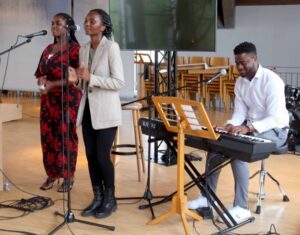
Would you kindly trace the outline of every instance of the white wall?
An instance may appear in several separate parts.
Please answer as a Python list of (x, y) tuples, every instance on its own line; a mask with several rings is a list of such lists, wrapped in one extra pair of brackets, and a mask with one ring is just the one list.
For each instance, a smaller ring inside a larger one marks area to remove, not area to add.
[[(0, 0), (0, 53), (13, 46), (18, 35), (24, 35), (39, 31), (44, 29), (48, 31), (48, 35), (33, 38), (31, 42), (15, 49), (11, 51), (4, 88), (8, 90), (38, 91), (34, 74), (41, 54), (44, 48), (49, 44), (53, 42), (53, 38), (50, 31), (52, 16), (59, 12), (65, 12), (71, 15), (70, 0)], [(108, 0), (96, 0), (92, 1), (84, 0), (74, 0), (74, 17), (75, 21), (82, 29), (75, 34), (81, 44), (85, 43), (90, 39), (84, 33), (83, 26), (84, 18), (90, 9), (101, 8), (108, 11)], [(121, 52), (124, 64), (126, 86), (121, 92), (121, 96), (130, 96), (133, 92), (133, 52)], [(0, 87), (2, 87), (8, 53), (0, 56)], [(20, 39), (19, 42), (25, 41), (24, 39)]]
[(257, 45), (259, 59), (262, 64), (266, 66), (285, 66), (300, 67), (300, 48), (299, 44), (300, 40), (300, 5), (287, 5), (283, 6), (236, 6), (235, 29), (217, 29), (217, 49), (215, 53), (186, 52), (178, 54), (185, 55), (194, 55), (196, 54), (210, 56), (222, 56), (231, 57), (231, 62), (234, 63), (233, 56), (233, 48), (242, 41), (250, 41)]
[[(300, 67), (300, 48), (299, 44), (300, 40), (300, 5), (292, 6), (242, 6), (236, 7), (235, 29), (221, 29), (217, 30), (217, 39), (216, 52), (212, 53), (196, 52), (179, 52), (179, 55), (187, 55), (226, 56), (231, 58), (234, 64), (232, 50), (239, 43), (243, 41), (251, 41), (257, 45), (260, 62), (264, 65), (269, 66), (291, 66)], [(10, 56), (10, 61), (5, 85), (5, 89), (23, 90), (37, 90), (36, 83), (33, 75), (41, 53), (45, 46), (53, 41), (50, 31), (50, 23), (53, 15), (61, 10), (70, 13), (69, 5), (70, 0), (0, 0), (0, 53), (10, 47), (15, 41), (17, 34), (26, 34), (39, 31), (43, 29), (47, 29), (49, 33), (46, 37), (41, 37), (33, 38), (32, 42), (13, 51)], [(83, 0), (76, 0), (74, 16), (76, 23), (82, 27), (84, 17), (89, 10), (93, 8), (102, 8), (108, 11), (108, 0), (97, 0), (93, 1)], [(133, 55), (133, 51), (122, 51), (122, 55), (124, 67), (126, 84), (125, 88), (121, 92), (121, 96), (126, 97), (133, 97), (133, 82), (134, 76)], [(0, 87), (2, 83), (7, 54), (1, 56), (0, 73)], [(82, 30), (77, 33), (78, 38), (81, 43), (85, 43), (88, 39)]]

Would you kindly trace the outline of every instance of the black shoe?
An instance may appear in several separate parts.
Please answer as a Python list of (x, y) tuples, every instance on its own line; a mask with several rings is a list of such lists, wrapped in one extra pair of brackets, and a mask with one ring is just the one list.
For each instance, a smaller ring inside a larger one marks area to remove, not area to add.
[(81, 216), (85, 217), (95, 215), (96, 211), (101, 207), (103, 200), (103, 187), (101, 186), (93, 186), (94, 199), (93, 200), (91, 204), (81, 212)]
[(204, 220), (212, 219), (213, 217), (213, 215), (212, 208), (208, 207), (199, 207), (201, 208), (197, 208), (196, 210), (200, 216), (202, 216)]
[(111, 189), (109, 188), (104, 191), (104, 197), (103, 202), (100, 208), (97, 209), (95, 213), (95, 217), (100, 218), (104, 218), (109, 216), (114, 212), (117, 210), (117, 205), (114, 193), (114, 189)]

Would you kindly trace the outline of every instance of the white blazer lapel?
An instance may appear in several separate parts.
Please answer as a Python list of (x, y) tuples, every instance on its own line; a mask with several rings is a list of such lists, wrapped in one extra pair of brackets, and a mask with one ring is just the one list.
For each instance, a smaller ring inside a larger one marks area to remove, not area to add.
[(88, 67), (89, 58), (90, 44), (90, 43), (85, 46), (83, 55), (82, 62), (84, 66)]
[(107, 38), (104, 36), (103, 36), (100, 42), (100, 43), (97, 48), (93, 59), (91, 67), (91, 71), (89, 71), (93, 74), (95, 70), (97, 65), (98, 65), (100, 58), (101, 60), (101, 58), (100, 54), (101, 55), (105, 45), (107, 41)]

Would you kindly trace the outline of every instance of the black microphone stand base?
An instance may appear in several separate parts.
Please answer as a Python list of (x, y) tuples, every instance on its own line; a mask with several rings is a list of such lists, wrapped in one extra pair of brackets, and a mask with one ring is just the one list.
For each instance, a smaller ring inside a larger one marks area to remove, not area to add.
[(60, 213), (56, 211), (54, 214), (60, 216), (64, 218), (64, 221), (51, 231), (48, 235), (52, 235), (65, 225), (70, 223), (77, 222), (94, 226), (104, 228), (108, 230), (114, 231), (115, 230), (115, 226), (111, 226), (94, 223), (87, 221), (76, 219), (74, 213), (72, 211), (68, 211), (65, 215)]
[[(151, 200), (153, 199), (153, 196), (148, 184), (147, 183), (148, 187), (147, 185), (145, 192), (144, 193), (144, 197), (143, 197), (148, 203), (148, 207), (149, 207), (151, 212), (152, 218), (153, 220), (155, 217), (154, 211), (153, 209)], [(143, 209), (146, 207), (140, 206), (139, 205), (139, 209)]]

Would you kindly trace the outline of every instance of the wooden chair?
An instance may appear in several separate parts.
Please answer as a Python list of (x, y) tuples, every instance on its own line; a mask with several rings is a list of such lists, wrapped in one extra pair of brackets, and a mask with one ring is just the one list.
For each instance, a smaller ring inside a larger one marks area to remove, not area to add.
[(229, 66), (230, 64), (230, 58), (228, 57), (211, 57), (208, 59), (209, 63), (208, 63), (210, 67), (225, 66)]
[(183, 56), (178, 56), (177, 59), (177, 64), (185, 64), (186, 60), (185, 62), (185, 57)]
[(229, 70), (229, 78), (223, 81), (223, 97), (224, 109), (227, 110), (234, 106), (234, 97), (235, 99), (234, 88), (236, 79), (240, 76), (238, 71), (235, 65), (230, 65)]
[(153, 64), (151, 59), (150, 54), (144, 53), (135, 53), (134, 56), (134, 62), (136, 66), (136, 68), (138, 72), (138, 94), (137, 98), (141, 98), (143, 97), (144, 87), (144, 80), (148, 79), (149, 75), (149, 67)]
[(207, 60), (205, 56), (191, 56), (189, 57), (188, 58), (188, 64), (204, 63), (207, 63)]
[(236, 67), (236, 65), (230, 65), (229, 72), (229, 79), (225, 81), (223, 86), (224, 88), (224, 92), (223, 97), (224, 95), (224, 106), (225, 110), (227, 110), (234, 106), (234, 97), (235, 99), (234, 88), (235, 82), (236, 80), (240, 75)]
[(234, 92), (235, 80), (227, 79), (228, 80), (224, 80), (222, 84), (223, 86), (223, 99), (224, 109), (227, 111), (232, 107), (234, 106), (234, 99), (235, 95)]
[(186, 87), (182, 90), (181, 95), (182, 93), (182, 98), (194, 100), (203, 99), (203, 95), (202, 92), (203, 88), (203, 84), (201, 82), (201, 78), (199, 75), (191, 74), (181, 74), (181, 82), (180, 86), (182, 87)]
[[(181, 87), (182, 83), (181, 79), (182, 79), (181, 73), (182, 75), (182, 73), (177, 70), (176, 76), (177, 88), (180, 87)], [(177, 59), (177, 65), (182, 65), (186, 64), (186, 58), (183, 56), (178, 56)], [(182, 90), (177, 90), (177, 97), (179, 97), (183, 98), (184, 96), (184, 91)]]
[(236, 67), (236, 65), (230, 65), (229, 72), (229, 76), (231, 80), (236, 80), (240, 75)]
[[(155, 90), (154, 73), (154, 65), (149, 65), (148, 68), (148, 73), (145, 80), (144, 78), (142, 82), (143, 84), (141, 94), (142, 96), (140, 97), (144, 97), (153, 95)], [(145, 102), (142, 102), (143, 106), (147, 106), (147, 101), (143, 101)]]
[[(203, 93), (205, 94), (206, 106), (210, 108), (210, 104), (212, 104), (213, 108), (216, 108), (216, 102), (217, 96), (220, 100), (224, 107), (224, 101), (223, 99), (224, 95), (223, 86), (222, 82), (230, 77), (227, 73), (225, 76), (222, 76), (211, 83), (204, 87), (205, 91)], [(207, 60), (209, 61), (209, 66), (210, 68), (214, 67), (218, 68), (222, 67), (227, 68), (229, 69), (230, 59), (227, 57), (211, 57)], [(207, 74), (204, 76), (204, 80), (208, 79), (215, 74)]]

